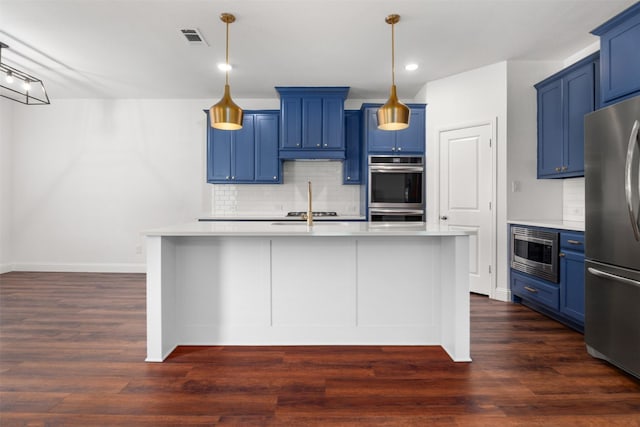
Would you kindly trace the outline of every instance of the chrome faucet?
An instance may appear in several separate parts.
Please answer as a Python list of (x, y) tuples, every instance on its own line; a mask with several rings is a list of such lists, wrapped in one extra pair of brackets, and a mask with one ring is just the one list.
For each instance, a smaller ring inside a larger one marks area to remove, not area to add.
[(313, 226), (312, 200), (312, 185), (311, 181), (308, 181), (308, 192), (307, 196), (308, 196), (307, 210), (306, 214), (302, 214), (302, 219), (307, 221), (307, 226)]

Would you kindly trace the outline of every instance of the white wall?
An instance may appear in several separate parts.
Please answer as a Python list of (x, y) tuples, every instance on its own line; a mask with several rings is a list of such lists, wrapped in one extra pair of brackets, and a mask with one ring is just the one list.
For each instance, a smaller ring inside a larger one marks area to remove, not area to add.
[(545, 179), (537, 180), (537, 94), (533, 85), (559, 70), (562, 66), (562, 62), (536, 61), (509, 61), (507, 65), (507, 91), (509, 139), (507, 149), (507, 205), (508, 203), (507, 216), (509, 220), (517, 219), (560, 220), (563, 215), (563, 191), (562, 180)]
[(438, 193), (438, 161), (439, 157), (438, 134), (441, 130), (491, 121), (494, 125), (494, 139), (497, 155), (497, 175), (496, 214), (497, 218), (496, 231), (498, 238), (496, 253), (497, 266), (496, 287), (491, 293), (494, 298), (506, 299), (508, 292), (506, 257), (501, 255), (507, 253), (506, 242), (506, 217), (507, 207), (505, 194), (507, 143), (507, 62), (501, 62), (431, 82), (426, 85), (427, 119), (427, 218), (429, 222), (438, 223)]
[(141, 232), (147, 229), (190, 220), (198, 216), (207, 202), (204, 180), (204, 142), (205, 116), (201, 111), (208, 101), (192, 100), (54, 100), (50, 106), (15, 108), (13, 120), (12, 161), (14, 166), (12, 180), (12, 262), (16, 270), (117, 271), (144, 271), (144, 241)]
[(13, 102), (0, 97), (0, 274), (11, 270), (12, 253), (11, 248), (11, 218), (12, 196), (12, 172), (11, 145), (13, 122)]
[[(72, 100), (53, 100), (49, 106), (22, 106), (8, 101), (0, 103), (0, 192), (2, 204), (0, 208), (0, 268), (39, 271), (145, 271), (145, 251), (143, 230), (193, 220), (202, 216), (228, 211), (229, 197), (216, 197), (235, 189), (233, 207), (238, 215), (249, 212), (259, 186), (215, 186), (206, 183), (206, 123), (203, 109), (209, 108), (213, 100), (118, 100), (76, 99)], [(275, 202), (262, 199), (264, 211), (270, 205), (275, 214), (301, 209), (299, 184), (313, 176), (315, 208), (319, 210), (336, 210), (332, 201), (346, 214), (358, 214), (360, 193), (357, 186), (342, 186), (341, 181), (342, 162), (287, 162), (285, 169), (285, 185), (272, 188)], [(279, 109), (279, 99), (237, 99), (237, 103), (245, 109)], [(359, 108), (362, 102), (351, 100), (347, 108)]]

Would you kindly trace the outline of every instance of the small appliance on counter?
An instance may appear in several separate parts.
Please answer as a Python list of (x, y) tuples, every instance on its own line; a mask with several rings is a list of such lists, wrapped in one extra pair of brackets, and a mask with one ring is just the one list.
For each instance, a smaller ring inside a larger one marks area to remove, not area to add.
[(588, 352), (595, 357), (604, 359), (640, 379), (640, 143), (638, 138), (640, 127), (640, 95), (594, 112), (585, 116), (585, 196), (586, 218), (585, 236), (586, 258), (585, 293), (585, 340)]

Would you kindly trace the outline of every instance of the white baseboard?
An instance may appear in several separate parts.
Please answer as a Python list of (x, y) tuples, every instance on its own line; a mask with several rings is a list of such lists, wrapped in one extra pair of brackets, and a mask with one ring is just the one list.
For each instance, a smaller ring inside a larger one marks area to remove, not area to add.
[(13, 271), (13, 265), (11, 264), (0, 264), (0, 274), (1, 274)]
[[(16, 271), (52, 272), (71, 272), (112, 273), (146, 273), (146, 264), (129, 264), (105, 263), (101, 264), (81, 263), (74, 263), (70, 264), (60, 263), (15, 263), (7, 266), (11, 269), (4, 271), (0, 270), (1, 272)], [(0, 265), (0, 268), (5, 267)]]
[(496, 288), (494, 291), (492, 298), (493, 299), (506, 302), (510, 302), (511, 300), (511, 293), (510, 289), (506, 288)]

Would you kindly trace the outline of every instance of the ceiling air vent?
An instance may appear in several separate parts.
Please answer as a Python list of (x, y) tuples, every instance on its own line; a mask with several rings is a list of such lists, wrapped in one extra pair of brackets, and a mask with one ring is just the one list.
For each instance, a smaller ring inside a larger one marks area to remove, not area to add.
[(186, 39), (190, 45), (208, 45), (200, 33), (198, 29), (182, 29), (181, 32)]

